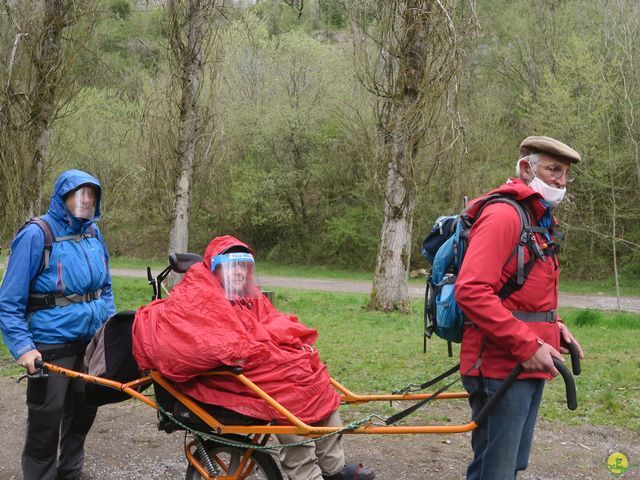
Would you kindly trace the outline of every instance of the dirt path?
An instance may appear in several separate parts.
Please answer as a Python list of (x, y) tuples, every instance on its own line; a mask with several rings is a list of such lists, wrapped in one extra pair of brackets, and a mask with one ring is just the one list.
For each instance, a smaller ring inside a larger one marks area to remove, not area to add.
[[(260, 276), (262, 283), (270, 287), (276, 287), (310, 290), (368, 294), (371, 290), (371, 282), (365, 281), (316, 279), (306, 278), (294, 278), (274, 276)], [(601, 295), (588, 295), (566, 294), (560, 293), (559, 304), (564, 307), (587, 308), (598, 310), (617, 310), (617, 298)], [(640, 298), (634, 297), (620, 297), (620, 310), (640, 313)], [(146, 278), (146, 271), (130, 269), (112, 269), (112, 275), (139, 278)], [(409, 287), (409, 295), (413, 298), (424, 298), (424, 287), (413, 287)]]
[[(156, 430), (154, 411), (141, 403), (129, 402), (101, 407), (95, 424), (87, 440), (86, 478), (106, 480), (184, 479), (186, 464), (182, 453), (183, 437), (179, 432), (169, 435)], [(618, 479), (640, 479), (640, 432), (630, 432), (622, 428), (581, 426), (569, 427), (543, 421), (538, 426), (535, 445), (530, 468), (519, 479), (532, 480), (576, 480), (585, 479), (604, 480), (612, 477), (606, 469), (606, 459), (613, 452), (623, 452), (634, 466)], [(359, 461), (377, 468), (379, 480), (451, 480), (464, 478), (464, 470), (470, 454), (469, 434), (452, 435), (380, 436), (349, 435), (344, 437), (348, 459)], [(17, 385), (13, 379), (0, 377), (0, 413), (4, 426), (0, 431), (0, 480), (20, 479), (20, 453), (22, 448), (26, 408), (24, 404), (24, 383)], [(433, 418), (451, 417), (451, 422), (466, 422), (467, 409), (463, 400), (433, 407)]]

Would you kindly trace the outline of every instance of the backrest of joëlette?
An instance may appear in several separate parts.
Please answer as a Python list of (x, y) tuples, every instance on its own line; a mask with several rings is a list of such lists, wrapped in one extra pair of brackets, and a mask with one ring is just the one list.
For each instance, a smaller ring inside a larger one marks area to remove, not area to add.
[[(107, 320), (103, 326), (97, 331), (87, 349), (85, 357), (85, 364), (88, 374), (124, 383), (130, 382), (139, 378), (141, 373), (132, 353), (132, 329), (135, 313), (134, 311), (122, 311)], [(110, 403), (115, 403), (132, 398), (127, 394), (123, 392), (89, 382), (85, 387), (85, 397), (89, 403), (98, 406)]]

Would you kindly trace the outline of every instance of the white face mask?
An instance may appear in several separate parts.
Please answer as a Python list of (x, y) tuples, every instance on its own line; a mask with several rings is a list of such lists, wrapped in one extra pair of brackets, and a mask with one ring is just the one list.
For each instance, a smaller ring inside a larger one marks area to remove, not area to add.
[(555, 207), (562, 201), (564, 197), (566, 192), (566, 188), (557, 188), (550, 186), (537, 177), (534, 171), (532, 166), (531, 169), (534, 175), (534, 179), (529, 183), (529, 187), (541, 195), (546, 202), (550, 204), (551, 207)]

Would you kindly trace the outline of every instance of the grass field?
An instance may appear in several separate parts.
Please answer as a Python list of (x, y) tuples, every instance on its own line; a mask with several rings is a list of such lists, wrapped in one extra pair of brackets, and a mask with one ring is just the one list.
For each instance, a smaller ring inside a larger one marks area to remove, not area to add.
[[(363, 295), (287, 290), (277, 290), (276, 305), (282, 311), (295, 312), (305, 323), (318, 329), (320, 334), (317, 346), (332, 375), (355, 392), (387, 392), (412, 382), (421, 382), (445, 370), (455, 362), (446, 356), (446, 342), (436, 339), (430, 341), (427, 353), (422, 354), (422, 302), (415, 302), (410, 315), (371, 312), (363, 309), (367, 298)], [(541, 414), (546, 418), (575, 424), (614, 425), (640, 431), (640, 354), (636, 343), (640, 333), (640, 315), (595, 312), (587, 310), (561, 310), (561, 314), (583, 346), (587, 356), (583, 364), (583, 374), (576, 378), (580, 406), (576, 412), (569, 412), (564, 403), (564, 389), (561, 381), (550, 382), (546, 392)], [(118, 310), (133, 309), (149, 301), (150, 288), (142, 279), (114, 278), (114, 289)], [(4, 346), (0, 345), (0, 375), (17, 375), (21, 370), (15, 367)], [(382, 405), (385, 412), (391, 411), (388, 406)], [(369, 407), (361, 411), (370, 412)]]

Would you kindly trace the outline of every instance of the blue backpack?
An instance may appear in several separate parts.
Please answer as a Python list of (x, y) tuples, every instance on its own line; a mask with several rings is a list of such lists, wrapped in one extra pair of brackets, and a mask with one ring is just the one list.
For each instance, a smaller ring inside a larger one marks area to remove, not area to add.
[[(495, 203), (507, 203), (515, 208), (521, 220), (521, 233), (511, 258), (515, 255), (517, 259), (517, 268), (515, 273), (497, 293), (502, 301), (522, 287), (536, 260), (544, 257), (544, 253), (535, 240), (534, 233), (549, 233), (546, 228), (532, 226), (528, 209), (521, 203), (511, 196), (497, 193), (488, 195), (480, 199), (474, 204), (474, 208), (481, 202), (477, 214), (472, 218), (466, 208), (457, 215), (439, 217), (423, 242), (421, 253), (433, 266), (427, 278), (425, 293), (424, 326), (424, 340), (423, 349), (426, 353), (426, 340), (434, 334), (448, 341), (449, 356), (452, 356), (451, 343), (461, 343), (465, 323), (470, 324), (455, 300), (455, 284), (467, 249), (470, 229), (487, 205)], [(524, 263), (524, 248), (529, 248), (532, 254), (528, 263)]]

